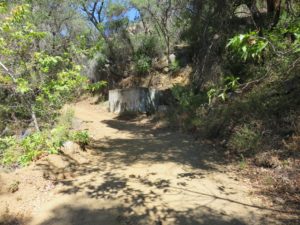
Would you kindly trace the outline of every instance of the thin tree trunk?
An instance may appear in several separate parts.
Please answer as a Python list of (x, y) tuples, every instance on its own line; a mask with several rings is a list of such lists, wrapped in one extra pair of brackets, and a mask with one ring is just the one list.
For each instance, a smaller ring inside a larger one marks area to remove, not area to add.
[(40, 132), (40, 130), (36, 116), (36, 115), (34, 111), (33, 106), (31, 106), (31, 115), (35, 128), (37, 132)]
[(270, 29), (274, 28), (278, 23), (280, 18), (281, 10), (281, 8), (282, 0), (267, 0), (267, 10), (268, 15), (272, 18), (272, 21), (270, 25), (269, 26)]

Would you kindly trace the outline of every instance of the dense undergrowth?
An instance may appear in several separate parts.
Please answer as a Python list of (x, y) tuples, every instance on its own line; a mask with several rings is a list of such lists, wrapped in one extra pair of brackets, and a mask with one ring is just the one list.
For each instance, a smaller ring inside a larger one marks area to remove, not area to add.
[(60, 150), (64, 143), (68, 141), (72, 141), (79, 144), (83, 148), (88, 144), (89, 140), (89, 134), (85, 131), (80, 131), (72, 130), (72, 124), (73, 114), (72, 110), (69, 110), (57, 118), (57, 121), (52, 128), (44, 129), (39, 132), (33, 132), (27, 135), (25, 133), (22, 138), (14, 136), (8, 136), (0, 139), (0, 164), (7, 166), (19, 166), (17, 165), (26, 166), (31, 162), (38, 159), (42, 156), (49, 154), (58, 154)]

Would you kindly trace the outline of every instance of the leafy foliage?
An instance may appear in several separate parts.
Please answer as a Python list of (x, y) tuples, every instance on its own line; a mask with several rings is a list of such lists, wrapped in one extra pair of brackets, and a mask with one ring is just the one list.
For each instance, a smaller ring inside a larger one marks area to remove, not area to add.
[(247, 154), (249, 155), (248, 151), (253, 150), (251, 151), (258, 150), (258, 149), (261, 139), (262, 138), (260, 134), (254, 130), (254, 128), (248, 125), (243, 125), (243, 126), (237, 129), (236, 130), (232, 135), (229, 141), (228, 146), (239, 153)]
[(170, 65), (171, 66), (169, 66), (171, 71), (176, 72), (180, 69), (180, 64), (178, 60), (174, 60)]
[(137, 55), (137, 57), (141, 56), (145, 56), (150, 58), (154, 58), (159, 56), (160, 54), (161, 56), (161, 50), (162, 52), (160, 41), (156, 36), (153, 36), (141, 35), (141, 37), (139, 37), (140, 41), (139, 45), (136, 47), (138, 47), (135, 54)]
[(14, 6), (12, 9), (4, 13), (5, 18), (0, 26), (0, 33), (1, 37), (0, 46), (2, 69), (0, 86), (1, 86), (0, 94), (2, 111), (0, 114), (4, 115), (4, 120), (8, 120), (12, 117), (22, 120), (28, 120), (31, 116), (35, 123), (39, 122), (33, 117), (37, 116), (38, 120), (51, 117), (56, 114), (56, 110), (60, 108), (66, 101), (71, 99), (86, 84), (86, 79), (80, 75), (81, 67), (73, 63), (70, 56), (66, 53), (59, 55), (53, 55), (39, 49), (39, 45), (46, 37), (48, 33), (38, 31), (36, 27), (31, 21), (32, 13), (28, 4)]
[(268, 43), (269, 44), (267, 40), (262, 38), (263, 37), (259, 37), (257, 32), (251, 32), (247, 34), (240, 34), (232, 38), (227, 45), (227, 48), (231, 49), (234, 53), (235, 54), (245, 61), (249, 60), (251, 57), (251, 59), (261, 61), (262, 59), (263, 54), (264, 50), (268, 47)]
[(71, 133), (71, 140), (72, 140), (77, 143), (84, 148), (84, 146), (86, 146), (89, 142), (90, 138), (88, 132), (86, 131), (75, 131)]
[(90, 84), (87, 86), (87, 90), (91, 92), (93, 94), (99, 93), (101, 91), (106, 87), (107, 87), (107, 81), (101, 81), (94, 83)]
[(151, 67), (151, 58), (147, 56), (141, 55), (137, 58), (136, 63), (136, 70), (139, 74), (143, 74), (142, 75), (147, 73), (147, 71), (148, 73)]
[(238, 82), (240, 78), (232, 76), (228, 76), (223, 79), (223, 84), (220, 88), (216, 87), (211, 88), (207, 91), (208, 101), (209, 105), (211, 105), (215, 99), (220, 98), (222, 101), (226, 101), (228, 94), (228, 93), (232, 93), (236, 91), (238, 89), (239, 83), (240, 82)]
[(85, 131), (70, 131), (73, 114), (73, 111), (67, 110), (59, 119), (56, 125), (54, 128), (46, 129), (40, 132), (35, 132), (23, 138), (17, 138), (12, 136), (3, 138), (0, 139), (0, 164), (8, 165), (19, 164), (25, 166), (45, 154), (58, 154), (61, 148), (66, 141), (71, 140), (81, 145), (79, 146), (83, 147), (88, 144), (89, 140), (89, 134)]

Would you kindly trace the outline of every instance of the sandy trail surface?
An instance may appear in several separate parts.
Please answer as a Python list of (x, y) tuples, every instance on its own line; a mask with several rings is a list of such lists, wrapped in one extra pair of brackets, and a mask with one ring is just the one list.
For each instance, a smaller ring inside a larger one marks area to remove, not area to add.
[[(214, 148), (197, 141), (187, 135), (158, 126), (145, 117), (127, 120), (118, 118), (114, 114), (108, 113), (104, 105), (94, 105), (92, 99), (86, 99), (76, 104), (71, 106), (75, 111), (74, 129), (88, 130), (93, 139), (86, 152), (74, 147), (66, 148), (61, 155), (54, 155), (48, 156), (34, 163), (29, 167), (12, 172), (0, 172), (0, 213), (15, 215), (16, 219), (10, 218), (14, 224), (45, 225), (140, 225), (192, 225), (196, 224), (219, 225), (282, 224), (271, 215), (280, 213), (257, 197), (248, 180), (238, 178), (226, 163), (224, 156)], [(18, 186), (18, 191), (11, 193), (10, 189), (16, 182)], [(17, 217), (22, 217), (22, 222), (18, 221)]]

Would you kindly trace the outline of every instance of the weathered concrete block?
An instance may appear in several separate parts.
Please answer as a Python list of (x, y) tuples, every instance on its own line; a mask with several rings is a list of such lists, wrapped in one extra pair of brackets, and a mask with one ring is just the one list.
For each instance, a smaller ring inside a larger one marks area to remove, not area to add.
[(120, 114), (120, 113), (128, 111), (133, 112), (148, 113), (153, 111), (157, 108), (159, 101), (159, 91), (152, 89), (140, 87), (136, 88), (124, 89), (109, 90), (109, 111), (115, 113)]

